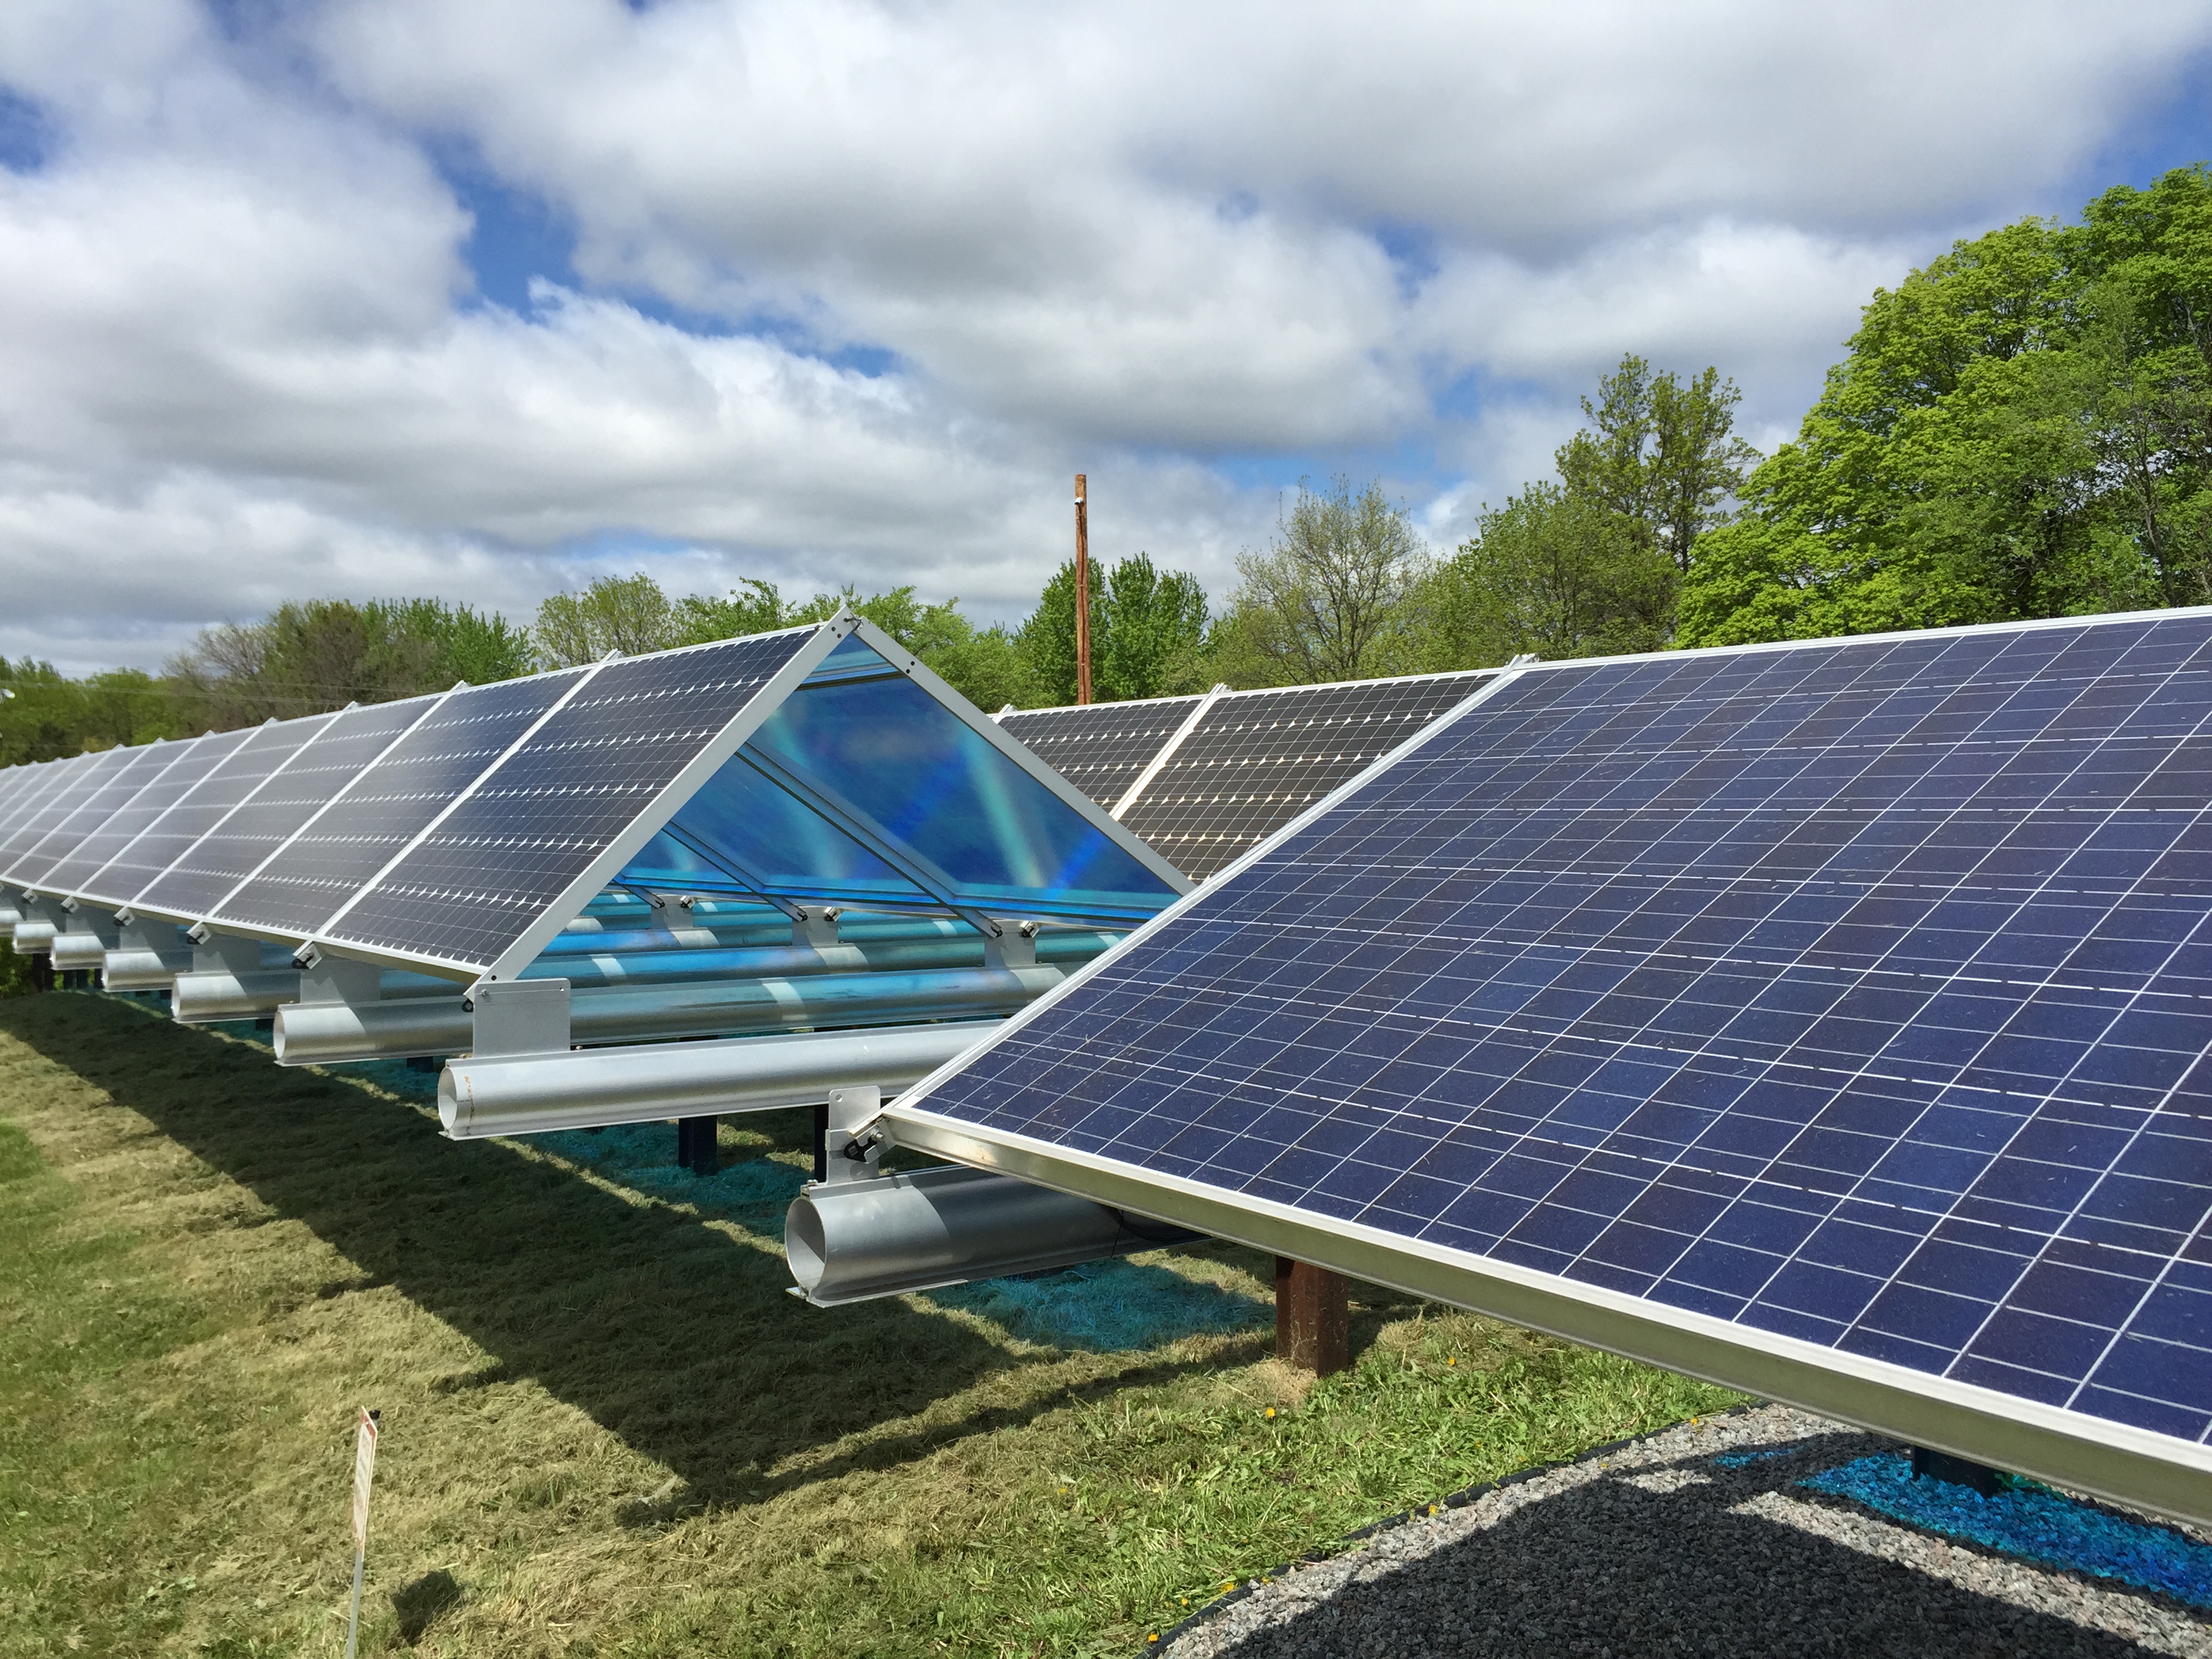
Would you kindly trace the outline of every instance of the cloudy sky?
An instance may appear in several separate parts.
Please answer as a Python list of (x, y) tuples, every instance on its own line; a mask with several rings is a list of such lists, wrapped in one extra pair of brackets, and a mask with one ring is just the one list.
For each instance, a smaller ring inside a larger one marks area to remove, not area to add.
[(1480, 506), (1544, 473), (1594, 379), (1629, 349), (1685, 370), (1716, 362), (1743, 386), (1748, 434), (1765, 448), (1792, 429), (1868, 295), (1963, 235), (2212, 155), (2212, 3), (1571, 4), (1335, 6), (827, 0), (11, 0), (0, 12), (0, 653), (35, 653), (71, 670), (159, 662), (208, 621), (250, 618), (286, 597), (437, 593), (527, 616), (543, 593), (605, 571), (647, 568), (679, 592), (759, 574), (794, 591), (912, 583), (988, 617), (1018, 617), (1070, 544), (1070, 474), (1091, 474), (1094, 549), (1109, 558), (1142, 549), (1225, 589), (1238, 547), (1264, 542), (1283, 491), (1306, 476), (1382, 477), (1440, 547), (1456, 541)]

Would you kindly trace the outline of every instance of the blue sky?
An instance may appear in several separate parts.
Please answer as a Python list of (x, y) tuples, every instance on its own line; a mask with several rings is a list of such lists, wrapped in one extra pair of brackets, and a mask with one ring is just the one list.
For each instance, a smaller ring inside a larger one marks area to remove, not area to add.
[(848, 0), (338, 0), (213, 11), (190, 0), (26, 0), (0, 23), (0, 650), (83, 667), (160, 661), (201, 628), (305, 595), (434, 592), (526, 616), (546, 592), (633, 567), (691, 592), (762, 575), (793, 592), (911, 584), (991, 617), (1018, 617), (1067, 546), (1069, 474), (1091, 475), (1094, 546), (1192, 568), (1218, 594), (1301, 477), (1382, 477), (1440, 549), (1464, 536), (1477, 510), (1545, 472), (1596, 378), (1628, 350), (1688, 372), (1714, 362), (1741, 386), (1745, 431), (1764, 447), (1790, 432), (1869, 293), (1962, 236), (2212, 155), (2212, 6), (1873, 4), (1837, 9), (1504, 4), (1458, 11), (1297, 6), (866, 4)]

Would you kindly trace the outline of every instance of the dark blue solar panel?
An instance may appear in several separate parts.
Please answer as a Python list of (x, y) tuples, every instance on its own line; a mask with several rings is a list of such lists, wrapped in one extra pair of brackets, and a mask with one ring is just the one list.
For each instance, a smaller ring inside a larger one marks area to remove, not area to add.
[(35, 810), (58, 775), (58, 769), (70, 763), (56, 760), (12, 767), (0, 773), (0, 843), (3, 842), (25, 815)]
[(352, 781), (221, 907), (214, 918), (307, 935), (318, 931), (331, 916), (574, 685), (584, 671), (574, 670), (459, 690), (444, 700)]
[[(205, 777), (143, 832), (100, 874), (100, 884), (112, 890), (129, 889), (126, 902), (157, 913), (166, 908), (154, 893), (167, 870), (193, 852), (204, 836), (216, 830), (236, 808), (248, 800), (305, 745), (328, 726), (334, 715), (320, 714), (254, 727)], [(167, 913), (198, 920), (199, 908), (180, 907)]]
[(188, 745), (161, 742), (111, 751), (117, 758), (106, 769), (94, 786), (80, 795), (76, 805), (9, 872), (12, 878), (27, 884), (63, 892), (68, 890), (54, 878), (58, 868), (97, 835)]
[(1335, 1218), (2197, 1442), (2212, 1431), (2212, 621), (2193, 615), (1542, 667), (1522, 674), (1126, 949), (908, 1106)]
[(101, 868), (129, 846), (245, 738), (245, 732), (207, 735), (166, 747), (167, 763), (64, 860), (49, 871), (46, 879), (55, 891), (100, 901), (118, 908), (129, 895), (112, 895), (100, 876)]
[(487, 967), (590, 866), (817, 632), (808, 628), (614, 662), (601, 669), (452, 812), (408, 850), (396, 866), (332, 923), (332, 939), (462, 965)]
[(291, 836), (429, 709), (433, 699), (414, 698), (382, 704), (351, 707), (339, 712), (252, 793), (214, 825), (146, 890), (144, 903), (170, 914), (206, 917)]
[(33, 855), (50, 835), (65, 823), (119, 769), (133, 758), (131, 751), (117, 749), (76, 757), (64, 763), (67, 768), (27, 810), (15, 817), (0, 838), (0, 877), (25, 886), (31, 884), (18, 868), (33, 863)]

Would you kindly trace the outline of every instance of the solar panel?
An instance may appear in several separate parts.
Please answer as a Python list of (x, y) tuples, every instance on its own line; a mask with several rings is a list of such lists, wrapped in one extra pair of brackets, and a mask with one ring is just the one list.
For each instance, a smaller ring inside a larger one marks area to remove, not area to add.
[(1486, 672), (1230, 693), (1218, 699), (1121, 819), (1187, 874), (1208, 878), (1333, 789), (1465, 699), (1489, 679)]
[[(71, 892), (119, 910), (198, 835), (179, 837), (173, 832), (179, 822), (193, 819), (192, 806), (227, 761), (265, 728), (247, 728), (204, 736), (195, 741), (191, 752), (118, 814), (52, 874), (57, 890)], [(97, 866), (86, 872), (82, 865), (96, 860)]]
[(173, 914), (206, 917), (290, 836), (433, 706), (435, 698), (416, 698), (343, 709), (193, 846), (146, 891), (147, 906)]
[(121, 808), (169, 764), (185, 745), (158, 741), (143, 746), (112, 751), (120, 758), (106, 769), (97, 783), (80, 796), (76, 805), (10, 870), (12, 878), (33, 887), (46, 884), (56, 868), (100, 831)]
[(1184, 902), (893, 1109), (897, 1139), (1630, 1352), (2159, 1509), (2212, 1515), (2212, 616), (2197, 611), (1550, 665), (1523, 671)]
[(21, 885), (29, 885), (17, 872), (17, 867), (29, 862), (37, 848), (100, 787), (107, 777), (133, 757), (133, 751), (116, 749), (74, 757), (29, 809), (14, 820), (0, 842), (0, 877)]
[(471, 969), (487, 968), (599, 860), (818, 633), (809, 628), (612, 662), (599, 669), (574, 696), (406, 850), (393, 866), (332, 921), (327, 932), (333, 942)]
[(48, 786), (58, 762), (51, 761), (14, 766), (0, 775), (0, 842), (3, 842), (21, 815), (34, 809)]
[(455, 690), (361, 772), (219, 907), (210, 918), (305, 936), (313, 933), (495, 761), (507, 748), (575, 684), (585, 671), (578, 669)]
[[(271, 720), (243, 734), (243, 740), (177, 803), (104, 868), (96, 879), (112, 893), (127, 890), (125, 903), (158, 914), (167, 908), (155, 894), (168, 871), (192, 853), (204, 836), (212, 832), (330, 724), (334, 715), (320, 714), (283, 721)], [(186, 906), (166, 912), (195, 922), (202, 912)]]
[(128, 896), (111, 897), (94, 884), (99, 871), (174, 803), (245, 738), (244, 732), (204, 736), (168, 746), (167, 763), (95, 830), (49, 872), (46, 878), (57, 891), (76, 894), (120, 908)]
[(1186, 696), (1012, 712), (1000, 716), (1000, 726), (1100, 805), (1110, 810), (1202, 699)]

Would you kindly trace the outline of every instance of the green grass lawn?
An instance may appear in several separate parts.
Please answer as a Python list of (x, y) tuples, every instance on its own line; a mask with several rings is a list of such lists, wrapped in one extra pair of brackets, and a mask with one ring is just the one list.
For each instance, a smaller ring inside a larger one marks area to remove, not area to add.
[(823, 1312), (787, 1296), (780, 1218), (808, 1160), (804, 1114), (725, 1120), (722, 1174), (703, 1181), (674, 1169), (672, 1127), (450, 1145), (404, 1070), (281, 1071), (252, 1042), (181, 1027), (124, 1000), (64, 993), (0, 1000), (0, 1652), (334, 1656), (341, 1646), (351, 1554), (346, 1521), (355, 1407), (384, 1413), (362, 1650), (450, 1655), (1127, 1654), (1239, 1577), (1330, 1544), (1355, 1525), (1514, 1468), (1734, 1402), (1723, 1390), (1405, 1297), (1354, 1286), (1354, 1370), (1319, 1385), (1274, 1362), (1267, 1261), (1233, 1246), (1153, 1255), (1066, 1273)]

